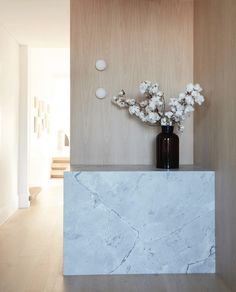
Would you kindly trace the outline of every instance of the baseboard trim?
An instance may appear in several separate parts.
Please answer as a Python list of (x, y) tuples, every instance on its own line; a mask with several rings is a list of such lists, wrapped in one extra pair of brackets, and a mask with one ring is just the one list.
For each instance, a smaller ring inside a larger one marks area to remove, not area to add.
[(26, 209), (30, 207), (29, 195), (28, 193), (26, 194), (19, 194), (19, 203), (18, 205), (19, 209)]

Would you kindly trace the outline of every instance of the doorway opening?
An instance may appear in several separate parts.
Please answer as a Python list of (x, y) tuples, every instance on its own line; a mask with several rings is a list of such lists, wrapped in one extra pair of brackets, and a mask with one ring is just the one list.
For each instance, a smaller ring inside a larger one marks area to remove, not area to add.
[(68, 48), (29, 48), (28, 53), (28, 77), (29, 115), (29, 176), (28, 180), (31, 198), (35, 195), (34, 190), (46, 187), (51, 179), (63, 179), (65, 171), (69, 168), (70, 162), (70, 53)]

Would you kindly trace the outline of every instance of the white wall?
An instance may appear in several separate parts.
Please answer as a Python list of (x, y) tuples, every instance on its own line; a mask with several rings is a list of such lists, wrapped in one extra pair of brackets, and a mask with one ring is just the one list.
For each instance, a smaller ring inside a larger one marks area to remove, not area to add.
[(19, 149), (18, 147), (19, 152), (18, 157), (19, 157), (18, 162), (18, 182), (19, 204), (20, 208), (29, 208), (29, 186), (28, 182), (29, 168), (29, 107), (28, 84), (28, 47), (20, 45), (20, 74), (19, 78), (20, 82), (20, 89), (19, 93), (20, 97), (19, 106)]
[[(52, 157), (57, 156), (69, 156), (68, 152), (58, 150), (58, 131), (62, 130), (69, 134), (70, 120), (69, 116), (70, 98), (70, 66), (69, 49), (61, 49), (31, 48), (29, 51), (29, 94), (31, 102), (31, 119), (30, 123), (31, 127), (30, 132), (30, 160), (29, 183), (30, 186), (42, 186), (46, 185), (50, 177), (50, 172)], [(43, 133), (42, 137), (38, 138), (33, 129), (34, 109), (34, 97), (44, 101), (50, 105), (50, 133)]]
[(18, 161), (18, 116), (19, 94), (19, 46), (15, 40), (0, 26), (0, 224), (4, 222), (18, 207)]

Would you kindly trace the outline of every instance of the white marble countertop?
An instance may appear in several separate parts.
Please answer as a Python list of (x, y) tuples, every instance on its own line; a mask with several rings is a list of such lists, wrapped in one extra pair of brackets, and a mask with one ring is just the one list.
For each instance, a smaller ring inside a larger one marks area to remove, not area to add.
[(178, 171), (176, 172), (185, 171), (212, 171), (214, 170), (207, 169), (194, 165), (181, 165), (179, 169), (163, 169), (157, 168), (153, 165), (71, 165), (70, 170), (68, 170), (72, 172), (89, 171), (139, 171), (148, 171), (165, 172), (169, 172), (169, 171), (173, 172)]

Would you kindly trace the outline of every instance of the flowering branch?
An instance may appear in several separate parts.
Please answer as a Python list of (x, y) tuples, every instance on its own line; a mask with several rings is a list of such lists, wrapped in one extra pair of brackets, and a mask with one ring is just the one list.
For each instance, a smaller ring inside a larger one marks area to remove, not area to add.
[(160, 89), (158, 84), (154, 83), (154, 84), (149, 81), (145, 81), (140, 83), (140, 92), (147, 98), (140, 102), (139, 102), (134, 99), (127, 98), (124, 89), (118, 95), (113, 98), (113, 103), (122, 108), (128, 108), (130, 114), (136, 116), (143, 122), (153, 125), (159, 125), (163, 126), (168, 125), (173, 125), (177, 124), (180, 131), (184, 130), (183, 122), (187, 116), (189, 116), (194, 110), (194, 106), (196, 102), (199, 106), (204, 102), (204, 98), (201, 94), (202, 89), (199, 84), (193, 85), (192, 83), (187, 85), (184, 93), (180, 93), (178, 97), (171, 98), (168, 105), (170, 110), (166, 111), (166, 105), (165, 101), (164, 94)]

